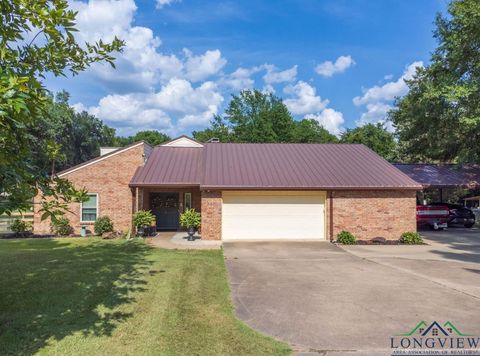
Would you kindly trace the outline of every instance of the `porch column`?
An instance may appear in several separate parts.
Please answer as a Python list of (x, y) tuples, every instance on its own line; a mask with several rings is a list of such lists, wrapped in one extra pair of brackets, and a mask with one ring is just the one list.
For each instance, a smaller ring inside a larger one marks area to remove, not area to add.
[(221, 235), (222, 207), (222, 191), (201, 191), (201, 238), (205, 240), (221, 240)]
[(143, 210), (144, 204), (144, 188), (140, 187), (138, 189), (138, 200), (137, 211), (139, 210)]

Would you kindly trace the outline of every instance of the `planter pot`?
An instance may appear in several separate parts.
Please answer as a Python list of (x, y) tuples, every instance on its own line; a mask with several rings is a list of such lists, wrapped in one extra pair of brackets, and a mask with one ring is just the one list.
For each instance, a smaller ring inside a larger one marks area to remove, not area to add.
[(137, 233), (138, 235), (143, 237), (145, 233), (145, 228), (143, 227), (138, 227), (137, 229)]
[(187, 231), (188, 233), (188, 241), (193, 241), (195, 240), (194, 236), (195, 232), (195, 228), (193, 227), (189, 227)]

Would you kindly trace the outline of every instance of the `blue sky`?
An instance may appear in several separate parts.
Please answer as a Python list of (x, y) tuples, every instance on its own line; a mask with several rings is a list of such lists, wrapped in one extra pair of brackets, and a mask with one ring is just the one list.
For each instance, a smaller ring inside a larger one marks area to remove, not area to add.
[(50, 78), (47, 85), (53, 92), (64, 88), (71, 93), (71, 102), (77, 110), (87, 110), (117, 129), (119, 134), (131, 134), (140, 129), (158, 129), (174, 136), (206, 127), (213, 114), (221, 114), (231, 95), (244, 88), (257, 88), (282, 97), (296, 119), (307, 117), (316, 119), (330, 131), (338, 135), (345, 129), (371, 122), (382, 122), (395, 96), (405, 95), (407, 89), (402, 78), (409, 78), (418, 66), (427, 63), (436, 44), (432, 34), (435, 13), (446, 11), (447, 0), (326, 0), (268, 1), (148, 0), (92, 1), (84, 2), (72, 0), (70, 6), (78, 11), (78, 40), (111, 39), (115, 34), (127, 42), (125, 51), (118, 55), (117, 70), (113, 71), (105, 65), (97, 65), (75, 78)]

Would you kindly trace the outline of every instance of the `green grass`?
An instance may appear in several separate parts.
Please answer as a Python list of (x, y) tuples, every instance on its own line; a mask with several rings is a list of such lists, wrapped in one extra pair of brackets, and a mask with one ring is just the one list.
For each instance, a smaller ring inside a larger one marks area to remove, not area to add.
[(222, 251), (177, 251), (152, 248), (140, 241), (104, 241), (96, 238), (70, 239), (46, 239), (0, 240), (0, 355), (12, 354), (99, 355), (148, 355), (275, 354), (289, 354), (290, 350), (287, 345), (257, 333), (236, 319), (232, 307)]

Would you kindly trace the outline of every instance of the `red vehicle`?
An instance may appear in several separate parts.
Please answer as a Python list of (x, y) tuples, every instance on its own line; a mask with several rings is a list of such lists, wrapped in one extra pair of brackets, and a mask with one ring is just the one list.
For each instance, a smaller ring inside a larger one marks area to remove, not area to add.
[(418, 205), (416, 208), (416, 212), (417, 226), (428, 226), (436, 230), (441, 229), (445, 230), (448, 225), (448, 221), (450, 212), (448, 206), (439, 205), (434, 206), (426, 205)]

